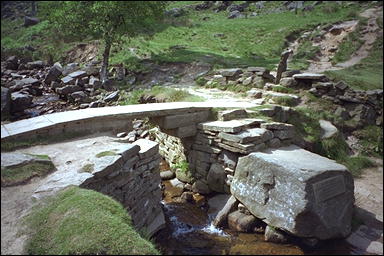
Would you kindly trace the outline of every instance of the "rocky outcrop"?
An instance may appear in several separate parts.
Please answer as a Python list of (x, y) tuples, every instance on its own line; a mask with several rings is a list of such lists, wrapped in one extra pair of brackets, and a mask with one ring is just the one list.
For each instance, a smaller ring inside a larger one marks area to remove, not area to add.
[(231, 186), (231, 192), (241, 203), (245, 205), (252, 214), (270, 225), (299, 237), (314, 237), (320, 239), (342, 238), (348, 236), (351, 231), (351, 223), (354, 201), (354, 185), (352, 176), (345, 166), (338, 164), (334, 161), (309, 152), (295, 146), (290, 146), (272, 150), (253, 153), (239, 159)]

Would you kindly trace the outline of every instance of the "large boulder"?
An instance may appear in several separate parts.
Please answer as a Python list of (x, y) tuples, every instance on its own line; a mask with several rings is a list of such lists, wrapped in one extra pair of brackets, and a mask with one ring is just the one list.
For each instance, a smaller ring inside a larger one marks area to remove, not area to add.
[(354, 200), (354, 182), (351, 173), (342, 165), (338, 164), (334, 161), (310, 152), (293, 145), (276, 149), (269, 149), (264, 152), (256, 152), (240, 158), (236, 170), (231, 186), (231, 192), (240, 202), (246, 206), (253, 215), (270, 225), (299, 237), (314, 237), (319, 239), (344, 238), (350, 234)]

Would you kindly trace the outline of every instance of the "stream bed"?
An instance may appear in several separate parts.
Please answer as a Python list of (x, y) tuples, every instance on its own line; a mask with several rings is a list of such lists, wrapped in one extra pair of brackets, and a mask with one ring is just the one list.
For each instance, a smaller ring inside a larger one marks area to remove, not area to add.
[[(211, 223), (218, 212), (226, 202), (229, 195), (220, 194), (212, 195), (206, 197), (200, 196), (200, 203), (192, 202), (187, 202), (184, 200), (180, 200), (180, 196), (183, 192), (183, 188), (173, 187), (170, 181), (163, 181), (162, 185), (164, 189), (162, 203), (166, 221), (166, 227), (158, 232), (154, 237), (154, 241), (162, 254), (169, 255), (278, 255), (357, 255), (362, 253), (343, 240), (332, 240), (323, 242), (315, 249), (307, 249), (299, 243), (294, 242), (289, 244), (280, 244), (265, 242), (263, 234), (238, 232), (227, 229), (221, 229), (214, 227)], [(167, 170), (167, 164), (162, 163), (162, 170)]]

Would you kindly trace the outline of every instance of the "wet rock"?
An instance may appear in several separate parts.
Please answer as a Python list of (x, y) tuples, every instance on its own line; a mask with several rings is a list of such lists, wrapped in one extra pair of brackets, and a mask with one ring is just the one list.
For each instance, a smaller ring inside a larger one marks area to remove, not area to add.
[(229, 214), (237, 209), (238, 202), (234, 196), (231, 196), (228, 200), (223, 208), (219, 212), (216, 216), (213, 222), (212, 222), (214, 226), (219, 227), (225, 227), (227, 223), (226, 222), (228, 215)]
[(284, 233), (280, 231), (275, 228), (268, 225), (266, 228), (264, 238), (265, 241), (276, 243), (286, 243), (288, 242), (288, 238), (287, 237)]
[(212, 164), (209, 170), (207, 178), (207, 182), (210, 189), (217, 192), (221, 193), (225, 193), (224, 186), (226, 177), (224, 169), (221, 164)]
[(197, 180), (197, 181), (193, 183), (192, 187), (192, 191), (196, 193), (205, 194), (205, 195), (211, 193), (211, 191), (206, 183), (200, 180)]
[(11, 93), (9, 89), (2, 86), (1, 89), (1, 119), (2, 121), (8, 119), (10, 114), (11, 106)]
[(15, 92), (11, 94), (11, 112), (20, 112), (27, 108), (31, 106), (33, 97), (31, 95), (24, 93), (19, 92)]
[(181, 200), (185, 202), (190, 202), (190, 203), (194, 202), (193, 196), (193, 192), (183, 192), (181, 195)]
[(352, 176), (345, 166), (338, 164), (334, 161), (320, 156), (292, 145), (288, 147), (282, 147), (278, 149), (269, 149), (264, 152), (256, 152), (240, 158), (237, 165), (234, 178), (231, 184), (231, 192), (240, 202), (244, 204), (253, 215), (261, 219), (268, 224), (299, 237), (314, 237), (322, 240), (326, 239), (346, 237), (351, 231), (351, 224), (354, 201), (354, 185)]
[(166, 170), (168, 171), (164, 171), (160, 172), (160, 176), (162, 180), (169, 180), (175, 178), (175, 173), (170, 170)]
[(240, 232), (252, 232), (254, 229), (258, 221), (253, 215), (249, 215), (245, 214), (238, 210), (236, 210), (228, 215), (228, 227), (232, 230)]

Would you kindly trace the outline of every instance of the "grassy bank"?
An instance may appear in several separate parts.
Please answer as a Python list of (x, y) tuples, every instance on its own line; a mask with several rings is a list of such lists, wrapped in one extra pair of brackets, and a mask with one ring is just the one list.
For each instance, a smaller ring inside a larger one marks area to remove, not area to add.
[(151, 254), (159, 254), (152, 243), (140, 236), (133, 228), (130, 217), (121, 204), (115, 201), (111, 198), (94, 191), (71, 187), (61, 192), (56, 196), (48, 200), (44, 206), (35, 207), (32, 212), (25, 220), (26, 223), (30, 229), (31, 237), (27, 245), (27, 253), (32, 254), (66, 255), (75, 254), (86, 254), (90, 255), (107, 254), (134, 255)]

